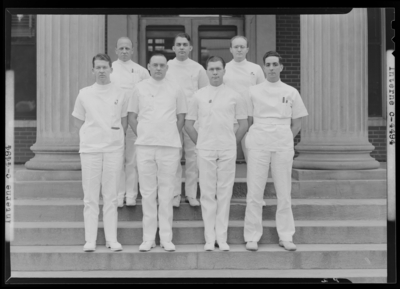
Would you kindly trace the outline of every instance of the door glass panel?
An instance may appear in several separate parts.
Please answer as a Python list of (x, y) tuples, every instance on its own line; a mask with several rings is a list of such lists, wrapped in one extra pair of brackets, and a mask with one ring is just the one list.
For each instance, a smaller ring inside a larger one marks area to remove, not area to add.
[(232, 56), (229, 50), (230, 46), (230, 39), (237, 35), (237, 26), (220, 26), (200, 25), (199, 28), (199, 44), (200, 58), (199, 63), (205, 68), (206, 60), (211, 56), (218, 56), (224, 58), (225, 62), (229, 62), (232, 58)]
[(149, 63), (150, 57), (156, 53), (160, 53), (166, 56), (168, 60), (175, 58), (175, 54), (172, 49), (174, 44), (174, 40), (175, 36), (179, 33), (185, 32), (184, 26), (175, 25), (177, 26), (146, 26), (146, 63)]

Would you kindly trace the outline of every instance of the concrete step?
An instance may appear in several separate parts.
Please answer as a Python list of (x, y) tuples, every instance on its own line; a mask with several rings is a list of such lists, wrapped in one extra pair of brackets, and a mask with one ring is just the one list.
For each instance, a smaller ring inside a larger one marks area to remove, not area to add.
[(158, 246), (149, 252), (138, 252), (138, 246), (125, 244), (123, 252), (113, 252), (103, 246), (97, 246), (96, 252), (90, 253), (83, 252), (82, 246), (11, 246), (11, 266), (14, 271), (43, 271), (120, 270), (194, 270), (243, 269), (247, 270), (270, 269), (274, 270), (309, 269), (385, 269), (387, 265), (386, 250), (386, 244), (299, 244), (297, 251), (293, 252), (286, 251), (276, 244), (261, 244), (257, 252), (247, 251), (243, 245), (232, 245), (229, 252), (221, 251), (205, 252), (202, 245), (176, 245), (176, 252), (166, 252)]
[[(296, 282), (306, 281), (310, 283), (319, 283), (323, 284), (328, 277), (330, 282), (334, 282), (332, 278), (342, 279), (346, 279), (354, 283), (387, 283), (387, 269), (303, 269), (298, 270), (294, 269), (276, 270), (267, 270), (263, 269), (255, 270), (238, 270), (232, 269), (226, 270), (222, 269), (220, 270), (152, 270), (106, 271), (102, 270), (96, 271), (13, 271), (11, 276), (12, 278), (96, 278), (101, 280), (103, 278), (117, 279), (124, 278), (163, 278), (167, 279), (176, 278), (182, 279), (191, 278), (233, 278), (232, 282), (239, 278), (260, 278), (266, 282), (270, 282), (274, 279), (283, 279), (289, 282), (293, 278), (297, 278)], [(192, 282), (190, 279), (186, 281)]]
[[(386, 220), (386, 199), (292, 199), (292, 209), (295, 220)], [(34, 200), (14, 200), (14, 220), (17, 222), (57, 222), (61, 221), (72, 222), (76, 222), (83, 221), (83, 201), (78, 199), (38, 199)], [(181, 203), (180, 208), (174, 208), (174, 220), (202, 220), (201, 207), (192, 207), (187, 203)], [(119, 221), (141, 221), (143, 216), (141, 203), (138, 202), (137, 206), (118, 208), (118, 215)], [(246, 204), (245, 199), (231, 199), (230, 220), (244, 220)], [(263, 208), (263, 220), (275, 220), (277, 199), (265, 199), (267, 206)], [(102, 206), (100, 202), (100, 213), (99, 220), (102, 221)]]
[[(298, 180), (292, 179), (292, 198), (315, 198), (336, 199), (347, 198), (351, 199), (374, 198), (386, 198), (386, 180)], [(80, 180), (37, 180), (33, 181), (15, 181), (14, 192), (14, 199), (55, 198), (69, 199), (76, 198), (81, 198), (83, 194), (82, 184)], [(233, 191), (233, 198), (246, 198), (247, 190), (246, 178), (239, 177), (235, 179)], [(276, 198), (276, 193), (272, 178), (269, 178), (264, 193), (264, 198)], [(198, 187), (197, 197), (200, 197), (200, 190)], [(184, 196), (184, 184), (182, 187), (182, 193)]]
[[(294, 236), (294, 244), (373, 244), (386, 243), (386, 220), (369, 220), (323, 221), (317, 220), (307, 221), (295, 220), (296, 232)], [(55, 245), (82, 245), (85, 243), (84, 234), (84, 222), (18, 222), (14, 224), (14, 239), (11, 244), (14, 246)], [(174, 244), (205, 244), (203, 221), (174, 221), (173, 226), (173, 240)], [(134, 222), (118, 222), (118, 239), (121, 244), (126, 245), (140, 245), (142, 242), (142, 222), (138, 221)], [(230, 221), (228, 229), (228, 244), (244, 244), (243, 229), (244, 221)], [(264, 229), (260, 244), (278, 244), (278, 238), (275, 221), (263, 221), (263, 225)], [(102, 221), (99, 225), (97, 245), (104, 245), (105, 243), (103, 224)]]

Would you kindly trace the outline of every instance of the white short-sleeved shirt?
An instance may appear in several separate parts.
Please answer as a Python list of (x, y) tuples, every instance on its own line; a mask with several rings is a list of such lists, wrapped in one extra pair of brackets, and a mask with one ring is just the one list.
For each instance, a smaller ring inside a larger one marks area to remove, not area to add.
[(150, 78), (137, 84), (138, 94), (133, 95), (128, 106), (128, 112), (133, 112), (138, 114), (138, 121), (136, 145), (147, 145), (177, 147), (181, 149), (181, 142), (179, 132), (177, 126), (177, 114), (187, 113), (187, 108), (186, 99), (182, 90), (175, 82), (164, 79), (160, 81)]
[(119, 87), (125, 89), (133, 89), (134, 85), (145, 79), (150, 78), (150, 75), (147, 69), (144, 68), (131, 60), (124, 62), (118, 59), (112, 63), (113, 72), (110, 75), (110, 80)]
[(254, 119), (254, 123), (250, 128), (246, 140), (246, 147), (249, 149), (264, 149), (274, 151), (281, 151), (292, 150), (294, 146), (293, 139), (293, 135), (290, 128), (291, 120), (309, 115), (306, 108), (297, 89), (284, 83), (280, 80), (274, 83), (272, 83), (267, 80), (259, 85), (250, 87), (249, 92), (249, 106), (248, 110), (252, 112), (250, 114)]
[(239, 94), (222, 83), (220, 86), (216, 87), (209, 85), (201, 89), (195, 93), (186, 118), (188, 120), (197, 120), (199, 125), (198, 134), (198, 139), (196, 145), (197, 149), (212, 150), (219, 150), (236, 149), (236, 140), (232, 124), (235, 119), (247, 119), (247, 114), (246, 105), (243, 99)]
[(250, 62), (245, 59), (241, 62), (237, 62), (233, 59), (227, 63), (225, 68), (226, 72), (224, 76), (224, 84), (236, 91), (244, 98), (247, 103), (248, 99), (248, 91), (249, 87), (254, 85), (259, 84), (265, 81), (265, 77), (261, 67), (254, 63)]
[(104, 85), (95, 84), (81, 89), (77, 97), (72, 115), (84, 122), (79, 132), (80, 140), (80, 146), (79, 153), (86, 153), (111, 152), (124, 148), (124, 131), (121, 122), (121, 118), (127, 116), (127, 104), (130, 97), (129, 93), (111, 83)]
[(175, 58), (168, 61), (168, 70), (166, 75), (166, 79), (173, 80), (177, 82), (182, 88), (186, 97), (187, 103), (189, 106), (190, 104), (194, 93), (201, 88), (206, 86), (209, 84), (209, 80), (205, 70), (203, 66), (189, 58), (183, 61), (180, 61)]

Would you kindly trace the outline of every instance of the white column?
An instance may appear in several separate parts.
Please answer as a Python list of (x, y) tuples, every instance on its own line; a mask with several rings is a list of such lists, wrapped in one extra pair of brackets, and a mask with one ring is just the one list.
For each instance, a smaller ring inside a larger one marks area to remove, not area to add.
[(80, 161), (78, 152), (79, 146), (79, 140), (78, 133), (74, 127), (72, 113), (78, 90), (95, 82), (92, 73), (92, 57), (98, 53), (104, 53), (105, 43), (105, 15), (37, 15), (37, 141), (31, 148), (36, 156), (25, 164), (26, 168), (40, 170), (80, 170)]
[(310, 115), (302, 120), (301, 141), (295, 148), (300, 154), (294, 161), (293, 168), (305, 169), (351, 170), (356, 169), (373, 169), (379, 167), (379, 163), (371, 157), (370, 152), (375, 148), (368, 142), (368, 71), (367, 10), (355, 8), (350, 13), (343, 15), (301, 15), (301, 94)]

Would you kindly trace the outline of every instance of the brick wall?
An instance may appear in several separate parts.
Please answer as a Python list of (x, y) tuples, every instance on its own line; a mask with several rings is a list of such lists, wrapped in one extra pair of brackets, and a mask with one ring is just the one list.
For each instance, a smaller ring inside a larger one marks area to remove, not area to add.
[(370, 155), (380, 162), (386, 162), (387, 158), (386, 135), (386, 126), (376, 126), (374, 127), (370, 126), (368, 132), (368, 138), (370, 143), (374, 146), (375, 146), (375, 150)]
[(16, 127), (14, 130), (15, 135), (14, 136), (14, 157), (15, 155), (14, 164), (24, 164), (29, 160), (34, 157), (34, 153), (29, 149), (36, 141), (36, 127), (21, 127), (23, 128)]
[(276, 15), (276, 29), (277, 27), (276, 36), (276, 49), (283, 59), (283, 63), (284, 68), (281, 74), (281, 80), (289, 85), (294, 87), (300, 91), (300, 15)]

